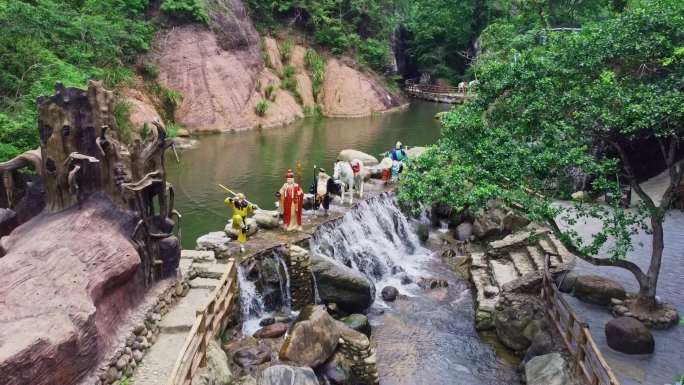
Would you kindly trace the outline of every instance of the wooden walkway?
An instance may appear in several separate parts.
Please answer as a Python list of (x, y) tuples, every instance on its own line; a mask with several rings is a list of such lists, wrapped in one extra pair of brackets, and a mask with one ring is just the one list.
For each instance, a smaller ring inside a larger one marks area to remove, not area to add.
[(433, 85), (429, 84), (422, 84), (413, 78), (405, 81), (405, 90), (411, 97), (443, 103), (454, 104), (461, 103), (472, 96), (465, 92), (460, 92), (457, 87)]

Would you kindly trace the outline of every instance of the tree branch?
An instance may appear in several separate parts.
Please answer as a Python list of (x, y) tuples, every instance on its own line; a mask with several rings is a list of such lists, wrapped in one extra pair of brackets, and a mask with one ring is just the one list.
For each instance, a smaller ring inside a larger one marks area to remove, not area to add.
[(618, 153), (620, 157), (625, 171), (630, 182), (632, 188), (639, 196), (649, 208), (653, 213), (657, 208), (651, 197), (643, 190), (639, 184), (631, 165), (631, 163), (626, 153), (620, 144), (616, 141), (611, 139), (607, 139), (608, 143), (609, 143), (615, 148)]
[(678, 137), (674, 136), (671, 139), (669, 148), (666, 154), (664, 145), (661, 144), (666, 165), (668, 169), (670, 179), (670, 183), (662, 198), (660, 207), (665, 210), (669, 209), (671, 204), (675, 189), (680, 185), (684, 171), (684, 167), (675, 163), (676, 157), (676, 152), (679, 142)]

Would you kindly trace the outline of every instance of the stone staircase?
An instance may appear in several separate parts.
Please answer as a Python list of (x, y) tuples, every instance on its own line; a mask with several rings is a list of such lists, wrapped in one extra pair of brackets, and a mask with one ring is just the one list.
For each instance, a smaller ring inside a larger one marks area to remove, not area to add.
[(470, 267), (471, 279), (475, 289), (476, 297), (476, 326), (478, 331), (493, 328), (493, 313), (500, 296), (503, 291), (534, 292), (539, 290), (544, 267), (544, 257), (546, 253), (551, 253), (550, 265), (552, 272), (556, 272), (570, 269), (574, 266), (576, 258), (547, 228), (529, 227), (524, 230), (507, 236), (500, 240), (490, 242), (484, 251), (475, 251), (470, 254), (471, 262)]

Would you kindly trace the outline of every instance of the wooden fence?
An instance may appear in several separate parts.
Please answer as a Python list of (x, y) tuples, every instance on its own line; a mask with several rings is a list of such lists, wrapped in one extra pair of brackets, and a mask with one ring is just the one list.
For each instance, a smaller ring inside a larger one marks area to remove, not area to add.
[(418, 80), (414, 79), (410, 79), (405, 82), (407, 92), (421, 92), (425, 93), (448, 94), (464, 94), (459, 91), (458, 87), (447, 86), (443, 86), (427, 84), (421, 84)]
[(620, 385), (618, 380), (606, 362), (602, 354), (596, 345), (586, 324), (580, 320), (566, 301), (556, 286), (549, 270), (551, 253), (546, 253), (544, 272), (542, 283), (542, 296), (545, 301), (546, 310), (552, 322), (562, 337), (567, 348), (573, 356), (575, 369), (578, 375), (591, 385)]
[(224, 330), (238, 295), (237, 265), (235, 261), (229, 261), (226, 271), (221, 278), (219, 284), (213, 291), (207, 304), (204, 309), (196, 312), (196, 319), (184, 343), (166, 385), (190, 385), (192, 378), (198, 369), (207, 365), (206, 355), (209, 342)]

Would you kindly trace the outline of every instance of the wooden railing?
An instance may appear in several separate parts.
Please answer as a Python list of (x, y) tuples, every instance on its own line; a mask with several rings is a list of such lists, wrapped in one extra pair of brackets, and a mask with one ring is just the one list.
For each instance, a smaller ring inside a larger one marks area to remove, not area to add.
[(222, 276), (219, 284), (213, 291), (207, 304), (204, 309), (196, 312), (196, 319), (182, 347), (166, 385), (190, 385), (194, 375), (199, 368), (207, 366), (207, 347), (212, 338), (218, 335), (224, 330), (238, 295), (237, 267), (235, 261), (229, 261), (226, 271)]
[(444, 94), (455, 94), (459, 93), (458, 87), (447, 86), (443, 86), (427, 84), (421, 84), (418, 80), (414, 79), (409, 79), (405, 81), (406, 87), (406, 91), (411, 92), (422, 92)]
[(552, 322), (562, 337), (567, 348), (574, 358), (574, 364), (577, 374), (585, 380), (588, 385), (620, 385), (618, 380), (606, 362), (602, 354), (596, 345), (586, 324), (579, 319), (564, 298), (556, 286), (549, 270), (550, 258), (552, 254), (546, 253), (543, 279), (542, 284), (542, 296), (545, 301), (546, 310)]

